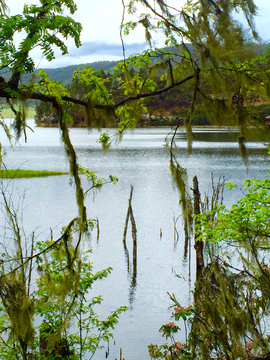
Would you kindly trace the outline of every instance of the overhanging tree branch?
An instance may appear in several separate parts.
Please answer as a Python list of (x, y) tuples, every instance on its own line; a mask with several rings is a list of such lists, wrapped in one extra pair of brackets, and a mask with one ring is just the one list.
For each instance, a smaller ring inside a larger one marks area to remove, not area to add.
[[(102, 104), (92, 104), (91, 106), (96, 109), (102, 110), (109, 109), (116, 109), (122, 105), (131, 101), (137, 100), (154, 96), (159, 95), (172, 89), (175, 87), (180, 86), (196, 77), (196, 73), (192, 75), (188, 76), (180, 81), (174, 83), (164, 88), (143, 94), (141, 93), (135, 96), (131, 96), (124, 99), (112, 105)], [(25, 98), (44, 101), (44, 102), (48, 102), (57, 107), (57, 101), (55, 97), (37, 92), (32, 93), (24, 90), (20, 91), (21, 90), (13, 91), (14, 92), (8, 91), (2, 86), (0, 89), (0, 97), (7, 99), (14, 99)], [(88, 102), (84, 100), (78, 99), (68, 96), (62, 96), (62, 100), (86, 107), (90, 106)]]

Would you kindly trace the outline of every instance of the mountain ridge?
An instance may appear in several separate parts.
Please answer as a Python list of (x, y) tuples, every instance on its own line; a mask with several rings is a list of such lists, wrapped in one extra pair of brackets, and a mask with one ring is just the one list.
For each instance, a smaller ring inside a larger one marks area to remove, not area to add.
[[(72, 80), (74, 71), (79, 69), (83, 69), (89, 67), (93, 68), (95, 71), (102, 70), (106, 72), (113, 73), (115, 67), (121, 60), (105, 60), (101, 61), (96, 61), (91, 63), (87, 63), (74, 65), (70, 65), (62, 67), (54, 68), (46, 68), (38, 69), (34, 72), (36, 73), (40, 70), (45, 70), (51, 80), (60, 81), (64, 87), (70, 84)], [(256, 48), (255, 53), (259, 54), (264, 51), (265, 51), (269, 44), (252, 44)], [(0, 70), (0, 75), (6, 80), (12, 75), (9, 69), (5, 68), (5, 69)], [(23, 74), (21, 79), (23, 83), (28, 84), (34, 74)], [(179, 50), (175, 47), (165, 47), (164, 50), (168, 50), (176, 55), (179, 54)], [(186, 48), (191, 52), (196, 51), (194, 46), (191, 44), (186, 44)]]
[[(88, 63), (76, 65), (70, 65), (58, 68), (46, 68), (38, 69), (34, 72), (37, 73), (41, 70), (45, 70), (51, 80), (60, 81), (64, 87), (71, 83), (73, 76), (74, 71), (79, 69), (83, 69), (89, 67), (93, 68), (95, 71), (102, 70), (108, 72), (113, 72), (114, 67), (122, 60), (115, 60), (113, 61), (97, 61), (92, 63)], [(6, 81), (10, 77), (11, 73), (8, 69), (1, 69), (0, 74)], [(26, 84), (30, 81), (34, 74), (22, 74), (22, 82)]]

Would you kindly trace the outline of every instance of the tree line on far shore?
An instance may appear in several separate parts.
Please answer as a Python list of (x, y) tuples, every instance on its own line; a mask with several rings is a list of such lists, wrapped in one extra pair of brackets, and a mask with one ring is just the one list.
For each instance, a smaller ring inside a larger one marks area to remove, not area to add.
[[(192, 103), (194, 88), (187, 83), (180, 88), (175, 87), (170, 90), (145, 100), (147, 111), (142, 115), (137, 123), (136, 127), (175, 126), (181, 122), (184, 126), (185, 118), (189, 116), (189, 109)], [(118, 63), (117, 61), (100, 61), (77, 68), (81, 70), (84, 68), (91, 68), (95, 70), (95, 75), (106, 81), (105, 85), (115, 101), (119, 101), (124, 98), (124, 92), (119, 83), (126, 80), (124, 72), (119, 69), (114, 69)], [(71, 96), (81, 99), (85, 99), (85, 95), (91, 90), (91, 87), (81, 84), (75, 74), (71, 80), (72, 73), (76, 74), (77, 65), (56, 69), (50, 69), (46, 70), (51, 80), (56, 80), (67, 86)], [(36, 103), (36, 115), (35, 119), (38, 126), (58, 126), (58, 117), (51, 103), (40, 101)], [(215, 125), (215, 118), (209, 114), (205, 108), (201, 105), (201, 101), (197, 98), (195, 110), (192, 115), (192, 125), (197, 126), (204, 126)], [(76, 127), (86, 127), (84, 110), (80, 105), (74, 104), (66, 109), (70, 115), (72, 120), (69, 125)], [(258, 118), (261, 123), (265, 121), (266, 116), (270, 115), (270, 105), (268, 101), (262, 97), (254, 98), (254, 116)], [(270, 49), (268, 45), (258, 45), (253, 44), (254, 50), (254, 58), (258, 57), (258, 63), (261, 56), (268, 61)], [(117, 127), (120, 120), (116, 118), (112, 118), (108, 122), (108, 116), (99, 119), (99, 123), (101, 128), (112, 127)], [(163, 88), (166, 82), (164, 70), (159, 69), (155, 78), (158, 88)], [(136, 69), (132, 66), (130, 70), (130, 75), (134, 76), (135, 72), (146, 79), (148, 75), (145, 71)], [(205, 78), (204, 83), (201, 85), (205, 92), (211, 96), (211, 92), (209, 84)], [(174, 47), (167, 50), (176, 55), (173, 56), (177, 57), (177, 49)], [(230, 121), (222, 120), (222, 126), (230, 125)], [(158, 63), (158, 59), (154, 58), (151, 63)], [(194, 51), (190, 45), (190, 51)]]

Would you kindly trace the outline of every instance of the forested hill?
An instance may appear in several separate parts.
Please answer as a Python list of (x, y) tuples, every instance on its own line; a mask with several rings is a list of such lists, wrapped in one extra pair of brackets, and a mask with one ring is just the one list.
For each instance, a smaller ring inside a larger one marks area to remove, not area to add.
[(79, 65), (73, 65), (65, 67), (52, 69), (45, 69), (46, 72), (51, 80), (61, 81), (63, 86), (67, 86), (72, 80), (73, 72), (77, 70), (79, 68), (83, 69), (87, 67), (93, 68), (94, 70), (99, 71), (97, 70), (102, 70), (106, 72), (113, 72), (114, 67), (118, 64), (119, 61), (98, 61), (96, 62)]
[[(61, 68), (49, 69), (44, 69), (48, 75), (51, 80), (61, 81), (63, 86), (67, 86), (67, 84), (71, 83), (73, 72), (77, 70), (79, 68), (83, 69), (87, 67), (93, 68), (94, 70), (99, 71), (97, 70), (102, 70), (106, 72), (113, 73), (114, 68), (118, 63), (120, 61), (98, 61), (96, 62), (79, 65), (73, 65)], [(175, 47), (171, 47), (169, 48), (165, 48), (165, 50), (167, 50), (176, 54), (180, 53), (179, 52)], [(191, 51), (195, 51), (194, 47), (190, 44), (187, 44), (187, 48)]]
[[(78, 65), (73, 65), (65, 67), (52, 69), (45, 69), (48, 75), (51, 80), (61, 81), (63, 86), (67, 86), (67, 84), (71, 83), (73, 74), (74, 70), (75, 71), (79, 68), (83, 69), (87, 67), (93, 68), (95, 70), (104, 70), (102, 71), (113, 73), (114, 68), (118, 63), (120, 61), (98, 61), (96, 62)], [(256, 51), (258, 54), (266, 50), (268, 45), (264, 44), (254, 44)], [(179, 50), (173, 47), (163, 49), (167, 50), (175, 54), (179, 54)], [(187, 49), (192, 52), (196, 51), (192, 44), (186, 44)], [(30, 80), (26, 79), (26, 83)], [(29, 75), (25, 75), (28, 77), (29, 79)]]
[[(98, 62), (89, 63), (78, 65), (72, 65), (64, 67), (51, 69), (44, 69), (48, 75), (51, 80), (55, 80), (61, 82), (64, 87), (71, 83), (73, 74), (74, 70), (75, 71), (79, 68), (83, 69), (87, 67), (90, 67), (97, 71), (99, 70), (103, 70), (106, 72), (113, 72), (114, 67), (118, 64), (119, 61), (96, 61)], [(23, 83), (28, 83), (32, 76), (32, 74), (24, 74), (21, 79)], [(7, 80), (10, 76), (10, 71), (4, 69), (0, 71), (2, 76)], [(40, 70), (36, 70), (37, 72)]]
[[(113, 73), (114, 67), (118, 64), (119, 60), (115, 61), (99, 61), (91, 63), (72, 65), (64, 67), (58, 68), (52, 68), (44, 69), (48, 75), (51, 80), (55, 80), (61, 82), (64, 87), (71, 83), (73, 74), (74, 70), (75, 71), (79, 68), (83, 69), (87, 67), (93, 68), (95, 71), (102, 70), (106, 72)], [(254, 44), (256, 51), (258, 54), (266, 50), (268, 45), (264, 44)], [(24, 74), (21, 78), (22, 82), (27, 84), (30, 80), (32, 78), (32, 74)], [(10, 71), (6, 69), (0, 70), (0, 74), (7, 80), (10, 76)], [(164, 48), (164, 50), (167, 50), (175, 54), (179, 54), (179, 50), (174, 47)], [(192, 44), (186, 44), (187, 49), (192, 52), (196, 51)], [(37, 68), (36, 72), (40, 71)], [(154, 58), (153, 61), (157, 61)]]
[[(189, 84), (185, 84), (180, 89), (176, 87), (158, 95), (145, 99), (145, 104), (148, 110), (148, 117), (142, 117), (142, 124), (136, 124), (144, 127), (147, 122), (147, 126), (170, 126), (179, 123), (179, 118), (183, 119), (187, 118), (190, 105), (194, 96), (194, 87)], [(100, 61), (87, 64), (70, 66), (54, 69), (45, 69), (50, 79), (62, 82), (62, 85), (69, 85), (69, 92), (76, 98), (83, 98), (88, 89), (81, 85), (78, 88), (78, 84), (75, 80), (71, 85), (73, 72), (80, 68), (92, 67), (95, 71), (102, 70), (111, 75), (100, 73), (97, 76), (106, 78), (106, 86), (112, 98), (116, 102), (122, 100), (123, 92), (119, 86), (118, 80), (123, 75), (117, 72), (113, 74), (114, 68), (118, 63), (118, 61)], [(36, 108), (37, 113), (35, 122), (41, 126), (53, 126), (58, 124), (58, 120), (50, 104), (44, 103), (39, 103)], [(201, 101), (198, 97), (196, 100), (196, 109), (193, 111), (191, 121), (193, 125), (211, 125), (213, 121), (209, 116), (205, 108), (201, 105)], [(69, 110), (69, 114), (74, 121), (73, 126), (85, 126), (85, 114), (82, 108), (75, 105)], [(262, 122), (270, 112), (270, 105), (263, 99), (256, 99), (257, 105), (258, 116)], [(164, 68), (159, 68), (155, 81), (156, 81), (157, 87), (162, 88), (166, 81), (159, 77), (164, 73)], [(250, 44), (253, 49), (255, 54), (259, 54), (267, 49), (268, 45)], [(172, 61), (172, 66), (179, 61), (179, 50), (172, 47), (163, 49), (173, 53), (176, 61)], [(207, 77), (201, 82), (201, 86), (207, 94), (209, 90), (209, 83)], [(164, 51), (160, 51), (159, 56), (155, 56), (151, 59), (153, 64), (164, 56)], [(194, 54), (196, 59), (196, 50), (191, 44), (187, 44), (186, 47), (190, 53)], [(136, 69), (134, 65), (130, 68), (131, 73), (140, 72), (140, 68)], [(106, 127), (108, 122), (104, 120), (99, 126)], [(114, 123), (109, 126), (118, 126)], [(25, 82), (29, 81), (30, 77)]]

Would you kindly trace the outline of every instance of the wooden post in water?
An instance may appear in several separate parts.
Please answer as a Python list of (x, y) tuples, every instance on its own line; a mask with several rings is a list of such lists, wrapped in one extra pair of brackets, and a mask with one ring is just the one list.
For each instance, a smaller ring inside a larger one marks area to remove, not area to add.
[[(131, 204), (131, 200), (130, 199), (129, 210), (130, 218), (132, 226), (132, 230), (133, 248), (133, 280), (135, 274), (135, 283), (136, 283), (137, 265), (137, 232), (135, 220)], [(133, 188), (131, 184), (131, 195), (132, 197)]]
[(185, 217), (184, 222), (184, 229), (185, 235), (184, 250), (184, 256), (185, 260), (187, 258), (188, 250), (189, 237), (188, 234), (188, 227), (187, 220)]
[(133, 190), (133, 186), (131, 185), (129, 201), (125, 224), (123, 236), (123, 244), (126, 257), (127, 261), (127, 266), (128, 274), (130, 274), (129, 261), (129, 252), (126, 243), (126, 238), (129, 219), (130, 219), (132, 228), (133, 251), (133, 253), (132, 276), (130, 290), (130, 300), (132, 303), (134, 296), (134, 290), (136, 286), (137, 268), (137, 232), (135, 220), (133, 212), (131, 203), (132, 201)]
[(133, 257), (132, 276), (130, 292), (130, 298), (131, 304), (134, 299), (134, 294), (136, 286), (137, 272), (137, 232), (135, 220), (132, 207), (131, 202), (133, 191), (133, 187), (131, 184), (131, 190), (129, 203), (129, 207), (130, 219), (132, 225), (132, 229), (133, 249)]
[[(202, 241), (197, 241), (198, 235), (195, 233), (194, 240), (195, 238), (195, 243), (194, 247), (196, 251), (196, 279), (198, 280), (204, 267), (204, 263), (203, 248), (204, 245)], [(195, 216), (200, 214), (200, 195), (197, 176), (194, 176), (193, 181), (193, 189), (194, 200), (193, 198), (194, 204), (194, 214)], [(194, 223), (195, 232), (198, 230), (200, 226), (200, 221), (195, 218)]]
[(136, 286), (137, 270), (137, 232), (135, 220), (132, 209), (131, 205), (130, 208), (130, 215), (132, 226), (132, 230), (133, 248), (133, 269), (131, 285), (131, 299), (130, 299), (132, 302), (132, 298), (134, 297), (134, 291)]
[(96, 220), (97, 228), (97, 244), (99, 242), (100, 232), (99, 221), (98, 216)]
[(128, 223), (130, 215), (131, 204), (133, 192), (133, 186), (131, 185), (129, 201), (128, 211), (127, 212), (125, 225), (124, 229), (123, 240), (124, 246), (127, 246), (125, 245), (126, 243), (126, 237), (128, 225)]
[(130, 265), (129, 256), (129, 252), (126, 243), (126, 238), (128, 226), (129, 219), (130, 217), (130, 213), (133, 190), (133, 186), (131, 185), (130, 195), (129, 199), (129, 203), (127, 212), (125, 224), (123, 236), (123, 244), (126, 257), (127, 265), (127, 269), (128, 273), (130, 272), (129, 265)]

